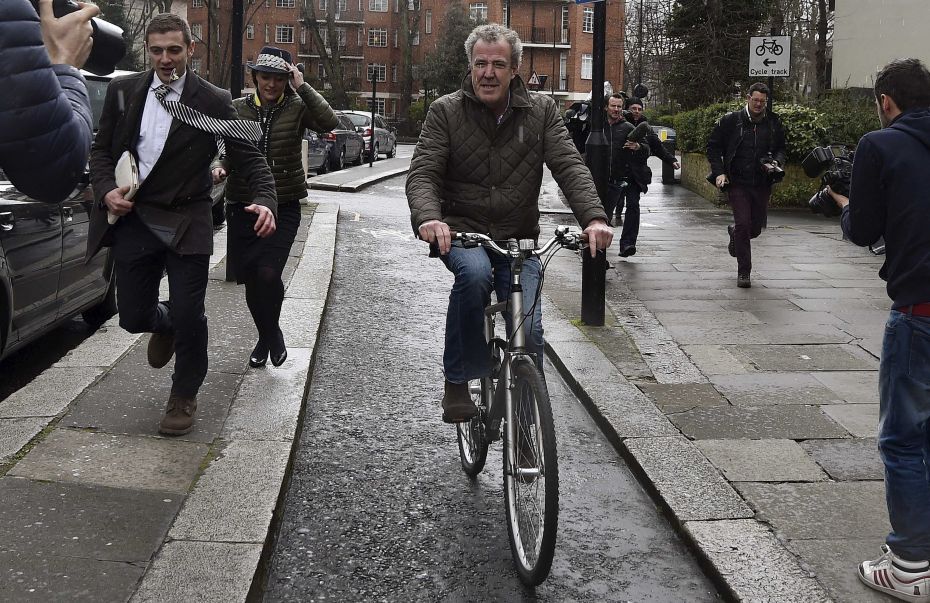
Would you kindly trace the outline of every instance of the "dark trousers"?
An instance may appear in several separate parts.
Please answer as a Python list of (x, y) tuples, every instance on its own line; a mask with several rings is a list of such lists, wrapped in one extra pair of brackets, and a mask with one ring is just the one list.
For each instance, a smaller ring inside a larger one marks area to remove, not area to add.
[[(175, 363), (171, 393), (184, 397), (194, 397), (205, 379), (208, 367), (207, 350), (207, 320), (205, 314), (205, 298), (209, 268), (209, 256), (205, 254), (181, 255), (172, 251), (159, 241), (133, 212), (120, 219), (115, 229), (112, 255), (115, 259), (120, 327), (129, 332), (175, 333)], [(167, 270), (170, 296), (168, 304), (159, 303), (159, 282)]]
[(738, 273), (748, 275), (752, 268), (750, 240), (759, 236), (766, 222), (767, 205), (771, 191), (770, 186), (748, 186), (736, 184), (730, 184), (728, 191), (728, 201), (732, 209), (735, 225), (733, 235), (738, 266)]

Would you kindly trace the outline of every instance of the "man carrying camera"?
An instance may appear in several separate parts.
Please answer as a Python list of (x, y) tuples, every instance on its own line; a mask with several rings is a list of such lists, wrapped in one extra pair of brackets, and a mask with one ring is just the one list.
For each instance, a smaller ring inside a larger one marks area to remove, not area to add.
[(0, 97), (0, 166), (12, 183), (25, 194), (41, 201), (57, 203), (70, 194), (84, 173), (92, 138), (91, 108), (85, 81), (78, 70), (89, 57), (93, 43), (91, 20), (100, 10), (94, 5), (81, 3), (78, 10), (59, 18), (54, 17), (51, 0), (38, 0), (38, 12), (29, 0), (1, 0), (0, 7), (0, 87), (4, 92)]
[(784, 173), (781, 167), (785, 162), (785, 142), (784, 129), (778, 116), (766, 110), (769, 91), (766, 85), (757, 82), (749, 88), (746, 106), (742, 109), (728, 113), (718, 121), (708, 140), (706, 154), (712, 170), (707, 179), (720, 190), (727, 190), (735, 224), (728, 226), (729, 243), (728, 248), (730, 255), (737, 258), (738, 269), (737, 286), (743, 288), (750, 288), (751, 256), (750, 239), (759, 237), (766, 219), (767, 204), (770, 197), (772, 184), (780, 180)]
[(615, 93), (606, 98), (607, 124), (605, 131), (610, 150), (609, 163), (608, 194), (605, 210), (609, 220), (616, 210), (616, 222), (621, 222), (621, 216), (626, 206), (626, 214), (619, 242), (619, 256), (628, 257), (635, 254), (640, 221), (640, 208), (639, 203), (641, 195), (646, 192), (652, 176), (651, 171), (647, 164), (650, 151), (648, 145), (633, 140), (635, 127), (625, 119), (623, 109), (625, 98), (619, 93)]
[(877, 74), (874, 90), (881, 129), (862, 136), (855, 153), (848, 198), (828, 189), (842, 212), (842, 230), (848, 239), (859, 246), (871, 245), (884, 236), (886, 255), (879, 276), (886, 281), (892, 308), (885, 327), (879, 378), (880, 410), (878, 444), (885, 467), (886, 500), (892, 529), (878, 559), (861, 563), (857, 574), (866, 585), (900, 599), (915, 602), (930, 602), (930, 446), (930, 169), (930, 72), (918, 59), (899, 59), (888, 64)]

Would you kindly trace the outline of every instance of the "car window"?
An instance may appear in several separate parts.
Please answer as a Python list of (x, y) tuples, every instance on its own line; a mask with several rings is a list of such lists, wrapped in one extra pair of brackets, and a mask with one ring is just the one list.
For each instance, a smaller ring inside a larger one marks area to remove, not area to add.
[(381, 117), (376, 115), (375, 119), (376, 127), (381, 128), (386, 128), (385, 123)]
[(355, 126), (368, 126), (370, 123), (370, 117), (362, 114), (351, 113), (347, 115)]
[(342, 129), (351, 130), (356, 129), (353, 123), (346, 115), (340, 115), (339, 119)]
[(108, 84), (109, 80), (102, 80), (86, 78), (87, 88), (92, 110), (93, 130), (96, 131), (99, 127), (99, 122), (102, 112)]

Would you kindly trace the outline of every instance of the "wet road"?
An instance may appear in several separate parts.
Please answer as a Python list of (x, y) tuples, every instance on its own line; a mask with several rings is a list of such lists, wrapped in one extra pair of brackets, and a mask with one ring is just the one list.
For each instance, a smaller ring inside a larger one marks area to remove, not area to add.
[(485, 471), (473, 482), (460, 469), (454, 429), (441, 422), (438, 400), (442, 390), (441, 357), (445, 307), (452, 278), (438, 261), (426, 258), (426, 245), (413, 241), (401, 177), (356, 195), (314, 193), (314, 200), (335, 200), (341, 204), (335, 271), (307, 402), (307, 408), (265, 594), (265, 601), (712, 601), (720, 598), (687, 550), (550, 364), (546, 366), (558, 436), (561, 485), (557, 551), (550, 578), (533, 592), (522, 587), (512, 567), (504, 514), (500, 443), (492, 447)]

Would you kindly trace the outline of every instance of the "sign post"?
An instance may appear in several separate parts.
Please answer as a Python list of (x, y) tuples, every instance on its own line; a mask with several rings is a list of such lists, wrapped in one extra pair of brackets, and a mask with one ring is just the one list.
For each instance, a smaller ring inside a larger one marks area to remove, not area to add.
[(786, 77), (790, 76), (791, 54), (791, 36), (773, 35), (768, 36), (752, 37), (749, 46), (749, 77), (768, 77), (768, 86), (770, 90), (768, 97), (768, 110), (771, 111), (773, 100), (774, 77)]

